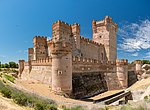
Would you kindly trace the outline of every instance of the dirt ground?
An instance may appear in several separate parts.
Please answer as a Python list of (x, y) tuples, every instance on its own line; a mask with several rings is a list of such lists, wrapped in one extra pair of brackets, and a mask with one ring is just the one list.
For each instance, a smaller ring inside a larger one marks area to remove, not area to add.
[(18, 105), (14, 103), (12, 99), (10, 99), (3, 97), (0, 93), (0, 110), (34, 110), (32, 109), (27, 107), (23, 107)]
[(140, 81), (138, 81), (130, 87), (127, 89), (132, 91), (133, 90), (137, 90), (144, 89), (145, 90), (149, 85), (150, 87), (150, 78), (146, 78), (148, 79), (143, 79)]
[[(106, 107), (103, 105), (93, 104), (93, 102), (84, 101), (72, 99), (63, 97), (64, 96), (55, 95), (55, 94), (51, 92), (51, 87), (50, 89), (49, 85), (42, 84), (34, 81), (30, 81), (17, 79), (15, 82), (16, 83), (11, 85), (14, 86), (18, 88), (19, 89), (24, 90), (28, 92), (34, 93), (43, 97), (48, 98), (53, 100), (60, 106), (65, 105), (66, 107), (81, 106), (85, 108), (87, 108), (91, 110), (94, 110), (94, 108), (101, 108)], [(29, 108), (22, 107), (16, 104), (10, 99), (5, 98), (0, 95), (0, 110), (31, 110), (33, 109)], [(144, 85), (148, 85), (150, 84), (149, 79), (150, 81), (150, 78), (147, 79), (142, 81), (140, 81), (136, 83), (132, 86), (129, 89), (129, 90), (138, 89), (142, 87), (142, 89)], [(118, 92), (122, 90), (115, 90), (113, 91), (109, 91), (98, 95), (90, 98), (91, 99), (96, 100), (110, 95)]]
[(83, 107), (85, 103), (85, 105), (89, 104), (93, 104), (92, 102), (88, 102), (77, 100), (72, 99), (63, 97), (64, 96), (55, 95), (55, 94), (51, 92), (51, 88), (47, 85), (31, 81), (27, 81), (17, 80), (16, 82), (16, 86), (22, 89), (24, 89), (33, 93), (35, 93), (41, 96), (43, 96), (47, 98), (49, 98), (57, 102), (58, 103), (66, 105), (66, 104), (71, 105), (69, 104), (83, 105)]
[[(55, 94), (51, 92), (51, 88), (47, 85), (31, 81), (24, 80), (24, 81), (18, 79), (16, 82), (16, 86), (22, 89), (25, 89), (26, 90), (37, 94), (43, 96), (47, 98), (49, 98), (53, 100), (60, 105), (64, 105), (68, 107), (76, 106), (89, 107), (87, 108), (97, 107), (95, 108), (99, 107), (97, 108), (105, 107), (102, 105), (93, 104), (93, 102), (84, 101), (72, 99), (63, 97), (64, 96), (55, 95)], [(89, 98), (95, 100), (96, 100), (104, 97), (118, 92), (122, 90), (115, 90), (113, 91), (109, 91), (96, 96)]]

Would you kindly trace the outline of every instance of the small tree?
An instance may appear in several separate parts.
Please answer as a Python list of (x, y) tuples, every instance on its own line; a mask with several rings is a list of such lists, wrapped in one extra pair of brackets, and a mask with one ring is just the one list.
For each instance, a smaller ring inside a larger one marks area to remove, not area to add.
[(11, 68), (17, 68), (19, 66), (14, 62), (9, 62), (10, 69)]
[(143, 60), (143, 64), (150, 64), (150, 60)]
[(5, 68), (5, 64), (1, 64), (1, 68)]
[(5, 68), (9, 68), (10, 67), (9, 64), (5, 63)]

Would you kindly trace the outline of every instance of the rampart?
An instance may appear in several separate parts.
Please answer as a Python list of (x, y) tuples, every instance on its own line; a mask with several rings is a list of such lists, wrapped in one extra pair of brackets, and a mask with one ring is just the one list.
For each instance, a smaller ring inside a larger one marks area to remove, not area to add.
[[(113, 19), (107, 16), (103, 20), (99, 21), (93, 21), (92, 24), (93, 37), (92, 40), (84, 37), (80, 36), (80, 25), (76, 23), (71, 25), (59, 20), (52, 24), (52, 39), (47, 41), (47, 37), (34, 36), (33, 41), (34, 47), (28, 49), (28, 62), (22, 61), (20, 59), (19, 68), (20, 74), (23, 79), (33, 80), (50, 85), (52, 91), (61, 94), (66, 93), (64, 94), (69, 94), (73, 93), (76, 98), (87, 97), (100, 93), (104, 92), (108, 90), (120, 89), (128, 87), (128, 81), (129, 81), (135, 78), (133, 73), (135, 72), (139, 75), (141, 68), (141, 64), (142, 63), (138, 62), (134, 65), (129, 65), (127, 60), (116, 60), (117, 54), (116, 40), (116, 36), (118, 25), (111, 20)], [(127, 72), (130, 71), (130, 74)]]
[(31, 61), (31, 65), (34, 66), (51, 66), (52, 64), (52, 58), (46, 57), (48, 58), (40, 59), (39, 59)]
[(73, 59), (73, 73), (77, 73), (88, 72), (101, 72), (99, 71), (103, 72), (108, 71), (106, 72), (113, 71), (113, 73), (116, 69), (115, 68), (115, 62), (107, 62), (99, 61), (94, 59), (86, 58), (78, 57), (74, 56)]

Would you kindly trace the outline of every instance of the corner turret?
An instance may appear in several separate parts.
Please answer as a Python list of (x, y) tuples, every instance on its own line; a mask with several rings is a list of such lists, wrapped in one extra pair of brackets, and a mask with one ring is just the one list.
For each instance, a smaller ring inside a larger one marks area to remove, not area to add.
[(124, 59), (119, 60), (118, 58), (116, 61), (116, 69), (118, 70), (116, 70), (118, 78), (119, 81), (122, 87), (123, 88), (127, 88), (128, 86), (128, 60)]
[(51, 47), (52, 63), (52, 91), (58, 94), (66, 94), (70, 95), (72, 91), (72, 51), (70, 43), (64, 42), (60, 41), (62, 42), (52, 42)]

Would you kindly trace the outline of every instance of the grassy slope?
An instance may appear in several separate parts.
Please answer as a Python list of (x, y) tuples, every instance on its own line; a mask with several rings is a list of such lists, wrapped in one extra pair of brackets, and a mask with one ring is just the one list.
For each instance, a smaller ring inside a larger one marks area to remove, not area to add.
[(33, 109), (26, 107), (20, 106), (16, 104), (11, 100), (13, 99), (9, 99), (4, 97), (0, 94), (0, 110), (33, 110)]

